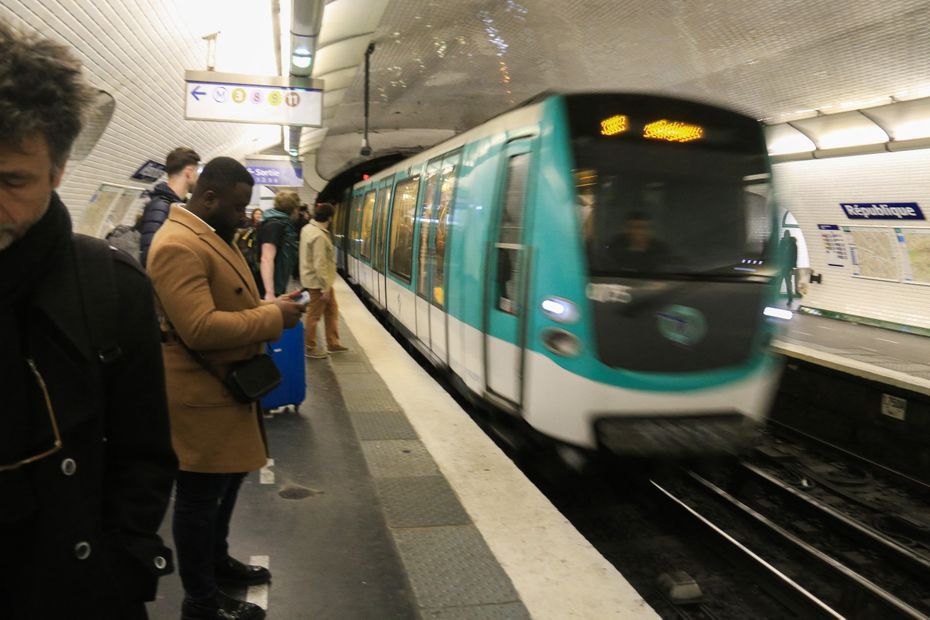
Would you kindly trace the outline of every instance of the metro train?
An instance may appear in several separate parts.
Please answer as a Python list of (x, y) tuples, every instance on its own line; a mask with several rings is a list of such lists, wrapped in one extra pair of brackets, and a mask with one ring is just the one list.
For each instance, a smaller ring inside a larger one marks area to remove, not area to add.
[(564, 447), (638, 456), (728, 454), (747, 447), (766, 418), (781, 370), (768, 346), (778, 326), (764, 314), (776, 295), (778, 223), (764, 138), (759, 122), (735, 112), (692, 101), (642, 94), (604, 93), (547, 93), (357, 183), (338, 207), (333, 227), (339, 266), (358, 291), (467, 396), (517, 418)]

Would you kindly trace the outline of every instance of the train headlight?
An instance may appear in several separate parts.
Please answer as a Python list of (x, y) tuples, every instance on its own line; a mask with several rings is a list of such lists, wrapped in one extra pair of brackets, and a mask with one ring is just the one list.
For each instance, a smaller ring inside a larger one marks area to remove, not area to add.
[(549, 328), (543, 331), (541, 337), (544, 346), (551, 352), (557, 355), (565, 357), (574, 357), (579, 355), (582, 348), (580, 340), (574, 335), (564, 330), (560, 329)]
[(791, 320), (793, 317), (793, 313), (789, 310), (773, 307), (765, 307), (763, 314), (766, 316), (780, 319), (785, 320)]
[(546, 316), (554, 321), (562, 323), (573, 323), (577, 321), (580, 314), (576, 305), (570, 301), (557, 297), (547, 297), (541, 303), (541, 308)]

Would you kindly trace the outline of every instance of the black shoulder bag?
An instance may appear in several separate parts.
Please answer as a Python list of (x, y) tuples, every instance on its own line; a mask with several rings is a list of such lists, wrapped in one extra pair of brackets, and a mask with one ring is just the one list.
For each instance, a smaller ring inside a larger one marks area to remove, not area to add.
[(271, 357), (266, 354), (258, 354), (248, 360), (233, 363), (225, 377), (220, 374), (213, 365), (200, 354), (189, 347), (177, 335), (177, 340), (200, 365), (223, 384), (236, 401), (246, 404), (256, 402), (279, 386), (282, 381), (282, 377), (279, 370)]

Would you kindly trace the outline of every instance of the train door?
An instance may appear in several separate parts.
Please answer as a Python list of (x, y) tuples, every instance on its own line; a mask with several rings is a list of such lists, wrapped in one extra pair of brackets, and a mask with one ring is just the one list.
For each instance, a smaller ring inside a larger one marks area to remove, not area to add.
[(436, 210), (440, 176), (441, 159), (436, 159), (429, 163), (423, 182), (423, 188), (421, 189), (418, 213), (418, 227), (417, 252), (418, 256), (416, 286), (416, 335), (427, 347), (431, 347), (430, 301), (433, 254), (430, 240), (432, 225), (436, 215)]
[(374, 296), (373, 274), (371, 265), (372, 239), (372, 227), (376, 195), (373, 187), (364, 196), (361, 209), (361, 221), (359, 239), (359, 254), (360, 260), (359, 264), (360, 276), (359, 280), (363, 287), (370, 295)]
[(524, 286), (528, 280), (524, 267), (527, 257), (524, 241), (524, 213), (527, 202), (532, 140), (525, 138), (510, 142), (505, 148), (504, 170), (499, 187), (496, 208), (496, 234), (489, 243), (484, 297), (485, 311), (485, 372), (487, 391), (518, 407), (521, 403), (522, 364), (522, 337), (525, 312), (524, 303)]
[(442, 162), (435, 212), (431, 227), (430, 239), (431, 271), (429, 294), (431, 302), (430, 317), (431, 349), (443, 363), (448, 363), (448, 327), (445, 267), (447, 258), (449, 223), (452, 214), (453, 202), (461, 152), (445, 156)]
[(385, 258), (387, 250), (387, 226), (391, 195), (393, 187), (393, 180), (387, 180), (381, 189), (378, 200), (378, 219), (376, 223), (376, 228), (378, 235), (378, 244), (376, 257), (376, 274), (377, 300), (383, 305), (387, 304), (385, 265)]

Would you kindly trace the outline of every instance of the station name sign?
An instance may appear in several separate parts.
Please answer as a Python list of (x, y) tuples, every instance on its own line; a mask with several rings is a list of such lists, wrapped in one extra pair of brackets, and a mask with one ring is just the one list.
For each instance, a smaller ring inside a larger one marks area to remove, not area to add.
[(917, 202), (895, 203), (839, 203), (848, 219), (862, 219), (867, 220), (871, 219), (884, 220), (924, 220), (925, 217)]
[(185, 119), (293, 126), (322, 127), (322, 81), (299, 77), (259, 76), (223, 73), (210, 71), (186, 71), (185, 76)]

